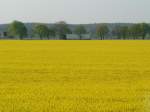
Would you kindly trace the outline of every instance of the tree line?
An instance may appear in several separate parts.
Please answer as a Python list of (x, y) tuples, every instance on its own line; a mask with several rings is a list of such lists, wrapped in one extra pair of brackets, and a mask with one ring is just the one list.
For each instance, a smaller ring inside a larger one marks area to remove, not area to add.
[[(148, 34), (149, 36), (150, 32), (150, 25), (146, 23), (138, 23), (130, 26), (124, 26), (116, 25), (111, 31), (109, 28), (107, 25), (108, 24), (98, 24), (95, 31), (94, 30), (94, 36), (95, 34), (96, 39), (104, 40), (111, 32), (112, 36), (116, 37), (116, 39), (145, 39)], [(66, 22), (62, 21), (55, 23), (55, 25), (54, 26), (49, 28), (47, 25), (43, 24), (37, 24), (33, 27), (32, 31), (32, 35), (35, 37), (38, 36), (41, 40), (45, 38), (50, 39), (55, 38), (57, 35), (61, 40), (65, 40), (67, 39), (66, 35), (69, 34), (73, 34), (71, 33), (78, 35), (79, 39), (83, 40), (83, 35), (89, 33), (93, 33), (93, 32), (88, 32), (84, 25), (80, 25), (76, 26), (75, 30), (73, 31), (71, 30)], [(14, 38), (14, 37), (18, 37), (22, 40), (23, 39), (27, 36), (28, 36), (28, 30), (23, 22), (18, 21), (14, 21), (9, 25), (8, 29), (8, 33), (9, 37)]]

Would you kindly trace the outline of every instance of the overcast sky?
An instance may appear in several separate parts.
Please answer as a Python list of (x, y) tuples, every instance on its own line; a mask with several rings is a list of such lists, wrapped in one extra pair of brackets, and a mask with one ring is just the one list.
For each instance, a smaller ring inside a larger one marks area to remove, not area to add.
[(19, 20), (25, 22), (40, 22), (51, 23), (56, 22), (60, 20), (64, 20), (69, 23), (92, 23), (107, 22), (111, 23), (112, 22), (150, 22), (150, 0), (0, 0), (0, 23), (8, 23), (12, 21), (13, 20)]

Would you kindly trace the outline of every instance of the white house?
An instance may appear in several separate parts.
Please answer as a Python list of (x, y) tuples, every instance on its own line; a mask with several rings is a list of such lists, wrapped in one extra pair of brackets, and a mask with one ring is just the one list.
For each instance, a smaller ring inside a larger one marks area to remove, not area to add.
[[(76, 34), (68, 34), (66, 35), (67, 39), (68, 40), (80, 40), (80, 37)], [(91, 40), (91, 35), (89, 34), (83, 34), (82, 36), (82, 40)]]

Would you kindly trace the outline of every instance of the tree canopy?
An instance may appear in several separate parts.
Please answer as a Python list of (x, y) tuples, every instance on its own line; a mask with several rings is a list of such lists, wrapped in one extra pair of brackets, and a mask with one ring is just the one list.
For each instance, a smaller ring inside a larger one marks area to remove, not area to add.
[(82, 39), (82, 35), (85, 34), (86, 34), (87, 31), (86, 30), (84, 26), (82, 25), (78, 25), (75, 30), (75, 33), (79, 36), (80, 40)]
[[(110, 39), (150, 39), (150, 25), (147, 23), (137, 23), (125, 24), (121, 23), (115, 24), (103, 24), (105, 23), (99, 24), (94, 24), (90, 25), (88, 24), (82, 25), (84, 24), (76, 25), (70, 25), (68, 24), (64, 21), (60, 21), (54, 24), (40, 24), (42, 23), (36, 24), (24, 24), (23, 22), (17, 21), (13, 21), (9, 26), (6, 31), (1, 31), (1, 39), (4, 37), (8, 37), (12, 39), (13, 37), (16, 38), (24, 39), (24, 37), (31, 39), (35, 38), (35, 39), (40, 37), (40, 39), (61, 39), (66, 40), (68, 36), (71, 36), (67, 39), (75, 39), (76, 36), (78, 36), (80, 40), (83, 39), (86, 39), (89, 35), (89, 39), (99, 39), (104, 40), (106, 36)], [(83, 35), (88, 33), (88, 35), (84, 38)], [(74, 34), (72, 35), (66, 35), (68, 34)]]
[(59, 36), (60, 39), (62, 39), (66, 40), (67, 38), (66, 39), (66, 34), (72, 33), (71, 32), (71, 31), (68, 26), (66, 22), (65, 21), (61, 21), (56, 23), (55, 22), (55, 26), (56, 32)]
[(13, 21), (9, 26), (8, 31), (10, 36), (17, 36), (21, 39), (23, 39), (24, 36), (27, 36), (27, 29), (25, 25), (23, 25), (25, 24), (19, 21)]
[(41, 38), (39, 39), (43, 39), (45, 37), (49, 38), (50, 33), (49, 30), (49, 29), (46, 25), (42, 24), (37, 24), (34, 28), (34, 33), (36, 34)]
[(101, 38), (102, 41), (105, 37), (105, 36), (109, 31), (109, 30), (106, 24), (99, 24), (96, 29), (96, 32), (97, 36)]

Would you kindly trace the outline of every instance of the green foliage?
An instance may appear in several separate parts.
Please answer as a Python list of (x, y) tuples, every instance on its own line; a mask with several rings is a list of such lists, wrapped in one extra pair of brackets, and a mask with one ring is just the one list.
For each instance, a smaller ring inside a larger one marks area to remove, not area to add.
[[(149, 34), (150, 36), (150, 25), (146, 23), (140, 23), (136, 24), (117, 24), (117, 26), (113, 27), (114, 26), (108, 27), (107, 24), (98, 24), (96, 28), (96, 30), (92, 29), (90, 30), (92, 31), (88, 32), (95, 36), (95, 34), (98, 38), (99, 39), (103, 40), (108, 33), (109, 33), (109, 36), (114, 37), (112, 36), (117, 36), (118, 39), (145, 39), (148, 35)], [(45, 24), (38, 24), (31, 28), (29, 26), (28, 28), (33, 30), (28, 31), (30, 36), (32, 39), (35, 35), (36, 33), (36, 37), (38, 35), (41, 39), (45, 38), (45, 37), (49, 39), (54, 39), (54, 37), (59, 36), (59, 39), (63, 39), (66, 40), (67, 38), (67, 34), (71, 34), (72, 32), (67, 23), (63, 21), (61, 21), (56, 23), (55, 24), (54, 26), (50, 28)], [(27, 36), (28, 32), (26, 27), (23, 22), (18, 21), (14, 21), (9, 25), (8, 30), (8, 34), (9, 38), (16, 37), (20, 37), (18, 38), (23, 39), (23, 37)], [(76, 33), (82, 40), (82, 35), (87, 33), (86, 29), (87, 25), (86, 27), (82, 25), (77, 25), (74, 31), (75, 35)], [(3, 32), (2, 32), (3, 34), (5, 33)], [(6, 37), (8, 36), (3, 36)], [(110, 32), (109, 30), (110, 28)]]
[(71, 32), (71, 31), (68, 26), (66, 22), (62, 21), (58, 22), (55, 24), (56, 33), (59, 35), (60, 39), (62, 39), (66, 40), (67, 38), (66, 39), (66, 34), (72, 33)]
[(149, 25), (145, 23), (141, 23), (140, 25), (141, 29), (141, 33), (142, 39), (145, 39), (146, 36), (149, 32)]
[(134, 39), (138, 39), (140, 37), (141, 33), (141, 25), (139, 24), (135, 24), (131, 26), (130, 29), (130, 34), (133, 38)]
[(129, 33), (128, 31), (128, 27), (127, 26), (124, 26), (120, 27), (121, 38), (122, 37), (124, 39), (126, 39)]
[(49, 34), (51, 37), (55, 37), (56, 35), (56, 29), (52, 27), (52, 28), (49, 29)]
[(42, 38), (45, 37), (49, 38), (50, 33), (49, 30), (49, 29), (46, 25), (42, 24), (37, 24), (34, 28), (34, 33), (38, 35), (39, 35), (40, 39), (44, 39)]
[(97, 36), (101, 38), (101, 40), (103, 40), (105, 36), (109, 31), (108, 27), (106, 26), (108, 25), (102, 24), (101, 24), (97, 26), (96, 31)]
[(24, 36), (27, 36), (27, 29), (24, 24), (25, 23), (23, 23), (19, 21), (13, 21), (9, 26), (8, 31), (10, 36), (19, 36), (21, 40), (22, 39), (23, 39)]
[(80, 41), (82, 39), (82, 35), (85, 34), (86, 34), (87, 31), (86, 30), (84, 26), (82, 25), (80, 25), (76, 27), (75, 32), (80, 38)]
[(119, 38), (117, 39), (126, 39), (129, 33), (129, 28), (126, 26), (116, 26), (113, 30), (113, 32), (111, 32)]
[(133, 37), (135, 39), (139, 38), (137, 37), (142, 37), (142, 39), (145, 39), (146, 36), (149, 32), (149, 25), (145, 23), (141, 23), (139, 24), (134, 24), (130, 29), (130, 33)]
[(116, 25), (114, 29), (113, 27), (112, 34), (116, 36), (117, 36), (118, 39), (121, 39), (121, 29), (120, 31), (121, 27), (117, 25), (117, 27)]

